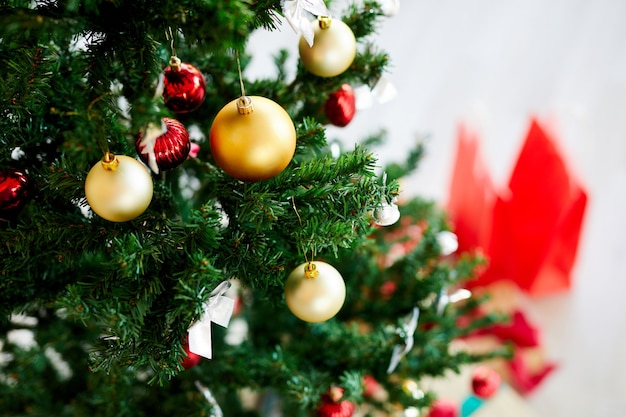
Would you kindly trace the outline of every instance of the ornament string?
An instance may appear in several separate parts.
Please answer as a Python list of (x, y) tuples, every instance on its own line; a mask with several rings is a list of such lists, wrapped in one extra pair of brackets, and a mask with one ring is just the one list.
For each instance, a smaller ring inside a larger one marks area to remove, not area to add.
[[(312, 262), (314, 258), (314, 251), (312, 247), (311, 249), (311, 260), (309, 260), (306, 253), (306, 249), (304, 244), (301, 240), (300, 242), (301, 248), (306, 261), (310, 268)], [(292, 202), (292, 206), (297, 217), (299, 222), (300, 226), (303, 227), (303, 222), (301, 217), (296, 207), (295, 201), (295, 197), (291, 197)]]
[(241, 92), (241, 96), (237, 103), (237, 106), (239, 114), (244, 115), (252, 113), (254, 109), (252, 101), (250, 97), (246, 96), (240, 60), (239, 53), (237, 49), (235, 49), (235, 54), (237, 65), (239, 79)]
[(245, 89), (241, 67), (240, 59), (238, 50), (236, 48), (235, 53), (236, 58), (238, 73), (239, 79), (241, 92), (241, 96), (244, 97), (246, 96), (245, 91)]
[(239, 79), (241, 92), (241, 96), (237, 103), (238, 112), (242, 115), (251, 114), (254, 110), (251, 98), (245, 95), (245, 89), (241, 67), (240, 59), (238, 50), (235, 48), (235, 54), (237, 65)]
[[(96, 135), (97, 138), (96, 141), (98, 145), (104, 156), (105, 163), (111, 162), (113, 157), (110, 152), (107, 140), (105, 138), (104, 142), (100, 139), (100, 135)], [(87, 120), (91, 121), (94, 116), (94, 113), (92, 113), (92, 109), (98, 102), (102, 100), (109, 95), (113, 93), (107, 92), (97, 97), (90, 102), (86, 109), (87, 115)], [(100, 126), (101, 130), (103, 131), (101, 124)]]
[(165, 31), (166, 40), (169, 40), (170, 42), (171, 55), (175, 57), (177, 55), (174, 44), (174, 39), (173, 32), (171, 26)]

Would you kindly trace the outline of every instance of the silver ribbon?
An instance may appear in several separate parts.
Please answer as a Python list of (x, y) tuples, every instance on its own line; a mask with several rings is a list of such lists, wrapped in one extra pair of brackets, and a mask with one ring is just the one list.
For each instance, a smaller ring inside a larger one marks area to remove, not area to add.
[(224, 417), (223, 412), (217, 401), (211, 391), (207, 387), (203, 385), (197, 380), (193, 382), (197, 388), (203, 395), (212, 407), (213, 409), (210, 417)]
[(398, 329), (396, 333), (400, 334), (404, 333), (404, 343), (396, 345), (393, 350), (389, 366), (386, 373), (391, 374), (395, 369), (400, 361), (412, 348), (414, 344), (414, 334), (416, 330), (418, 322), (420, 311), (418, 307), (414, 307), (410, 319), (402, 327), (402, 329)]
[(323, 0), (285, 0), (282, 5), (283, 12), (288, 22), (295, 32), (303, 36), (311, 48), (314, 42), (314, 32), (309, 17), (308, 12), (316, 16), (330, 16), (330, 13)]
[(436, 310), (438, 315), (442, 315), (447, 305), (451, 303), (454, 303), (470, 298), (472, 294), (469, 290), (465, 289), (459, 289), (452, 293), (453, 294), (448, 294), (447, 289), (444, 290), (442, 289), (437, 300), (436, 306)]
[(190, 326), (188, 330), (189, 351), (209, 359), (213, 358), (212, 357), (211, 322), (215, 323), (223, 327), (228, 327), (229, 322), (233, 312), (235, 301), (225, 296), (224, 295), (231, 285), (229, 281), (222, 281), (214, 290), (208, 301), (204, 303), (204, 312), (201, 318)]

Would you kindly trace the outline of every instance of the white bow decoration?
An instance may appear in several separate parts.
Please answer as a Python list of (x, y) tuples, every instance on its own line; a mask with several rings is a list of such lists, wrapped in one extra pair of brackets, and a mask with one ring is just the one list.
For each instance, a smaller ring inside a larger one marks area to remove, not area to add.
[(420, 311), (418, 307), (414, 307), (412, 313), (411, 317), (407, 323), (403, 326), (402, 330), (398, 329), (398, 333), (404, 332), (405, 336), (404, 343), (396, 345), (393, 351), (389, 366), (387, 370), (387, 374), (391, 374), (395, 369), (401, 360), (412, 348), (414, 344), (414, 334), (417, 328)]
[(150, 123), (143, 133), (142, 138), (140, 142), (140, 146), (142, 149), (141, 153), (148, 156), (148, 166), (155, 174), (159, 174), (159, 168), (156, 160), (156, 156), (154, 151), (156, 139), (168, 132), (164, 122), (162, 120), (159, 125), (152, 123)]
[(314, 32), (306, 11), (316, 16), (328, 16), (331, 15), (323, 0), (286, 0), (283, 2), (282, 9), (284, 14), (288, 22), (296, 33), (302, 35), (311, 48), (314, 42)]
[(448, 294), (448, 291), (442, 289), (437, 299), (436, 304), (436, 310), (438, 315), (442, 315), (447, 305), (451, 303), (455, 303), (469, 298), (473, 295), (469, 290), (465, 289), (459, 289), (452, 293), (453, 294)]
[(383, 76), (380, 77), (380, 78), (372, 88), (367, 85), (360, 86), (354, 89), (356, 102), (355, 106), (357, 110), (362, 110), (370, 108), (374, 105), (374, 98), (379, 104), (384, 104), (394, 99), (398, 96), (398, 91), (389, 79)]
[(201, 318), (190, 326), (188, 330), (189, 351), (204, 357), (208, 359), (212, 358), (211, 322), (227, 328), (234, 309), (235, 301), (225, 296), (224, 295), (231, 285), (229, 281), (222, 281), (214, 290), (208, 301), (204, 303), (204, 312)]

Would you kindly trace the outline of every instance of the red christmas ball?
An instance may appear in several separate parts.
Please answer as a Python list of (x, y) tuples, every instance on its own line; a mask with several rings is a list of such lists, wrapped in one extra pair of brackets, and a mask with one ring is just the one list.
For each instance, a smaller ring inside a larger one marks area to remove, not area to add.
[(188, 113), (198, 108), (204, 101), (206, 90), (206, 85), (204, 77), (200, 70), (191, 64), (183, 63), (176, 57), (170, 58), (170, 65), (164, 69), (163, 90), (163, 95), (165, 104), (169, 109), (178, 114)]
[(494, 370), (485, 366), (477, 366), (472, 373), (472, 389), (475, 395), (480, 398), (485, 399), (492, 397), (497, 391), (501, 383), (501, 376)]
[(379, 392), (383, 389), (381, 385), (373, 376), (369, 375), (365, 375), (363, 378), (363, 397), (373, 397)]
[(203, 357), (190, 351), (189, 348), (188, 340), (186, 337), (184, 343), (183, 341), (183, 346), (186, 356), (181, 359), (181, 364), (184, 369), (188, 370), (194, 367), (201, 361), (202, 358)]
[(352, 88), (349, 84), (343, 84), (340, 88), (329, 96), (325, 104), (325, 113), (330, 122), (334, 125), (341, 127), (346, 126), (354, 117), (356, 110), (356, 101), (354, 92)]
[(434, 401), (427, 416), (428, 417), (458, 417), (458, 406), (453, 400), (439, 399)]
[(141, 160), (145, 163), (157, 174), (160, 170), (166, 170), (175, 168), (187, 159), (191, 148), (191, 144), (189, 139), (189, 135), (184, 125), (175, 119), (167, 118), (162, 118), (162, 125), (158, 127), (152, 126), (139, 134), (136, 143), (136, 149)]
[(29, 177), (24, 173), (15, 169), (6, 169), (0, 171), (0, 220), (9, 221), (14, 220), (17, 215), (28, 201), (31, 197), (32, 187)]
[(355, 404), (346, 400), (340, 400), (343, 396), (343, 389), (339, 387), (332, 387), (329, 392), (322, 396), (322, 402), (316, 413), (317, 417), (349, 417), (353, 415), (356, 408)]

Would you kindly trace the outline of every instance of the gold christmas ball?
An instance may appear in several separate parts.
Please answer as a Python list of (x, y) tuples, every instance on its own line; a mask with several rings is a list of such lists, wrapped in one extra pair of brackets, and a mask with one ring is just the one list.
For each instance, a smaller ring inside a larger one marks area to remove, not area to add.
[(87, 176), (85, 183), (85, 192), (87, 201), (93, 211), (102, 218), (114, 222), (123, 222), (131, 220), (143, 213), (150, 204), (153, 194), (153, 184), (151, 176), (147, 168), (140, 162), (130, 157), (122, 155), (114, 155), (107, 153), (104, 158), (93, 166)]
[(352, 31), (342, 20), (325, 17), (320, 17), (319, 20), (313, 21), (314, 37), (313, 45), (310, 47), (304, 37), (301, 37), (299, 43), (299, 52), (301, 60), (306, 69), (313, 74), (322, 77), (331, 77), (339, 75), (349, 68), (355, 58), (356, 52), (356, 40)]
[(285, 169), (290, 162), (294, 154), (296, 145), (296, 131), (293, 123), (287, 112), (277, 103), (264, 97), (256, 96), (244, 96), (230, 102), (219, 111), (214, 120), (210, 132), (210, 143), (212, 154), (216, 163), (220, 167), (229, 175), (237, 179), (250, 182), (268, 179), (277, 175)]
[(287, 279), (285, 287), (285, 297), (288, 308), (295, 316), (304, 321), (315, 323), (325, 321), (335, 316), (341, 309), (345, 300), (346, 292), (345, 282), (340, 274), (333, 266), (321, 261), (314, 261), (301, 264), (292, 271)]

